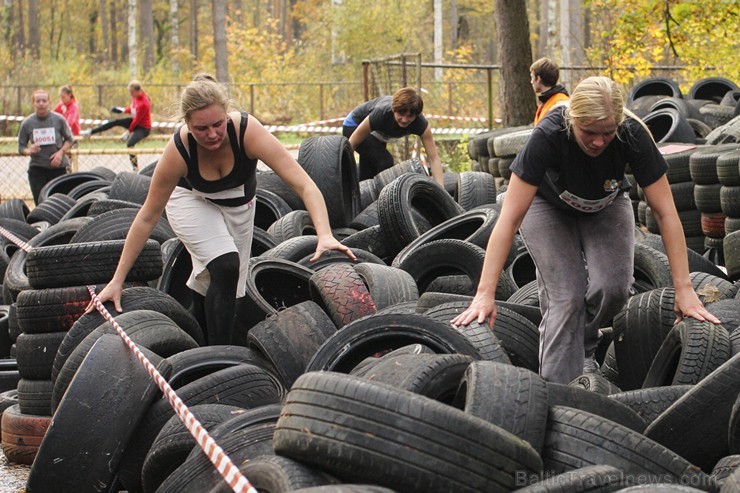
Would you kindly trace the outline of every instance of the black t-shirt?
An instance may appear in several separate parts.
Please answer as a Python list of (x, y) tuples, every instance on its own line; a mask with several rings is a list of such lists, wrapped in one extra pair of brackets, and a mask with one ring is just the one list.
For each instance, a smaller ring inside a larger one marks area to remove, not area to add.
[(564, 193), (586, 203), (603, 201), (617, 192), (629, 190), (630, 185), (625, 176), (625, 168), (628, 163), (638, 185), (645, 187), (657, 181), (667, 170), (668, 166), (650, 135), (640, 123), (628, 117), (618, 128), (617, 135), (602, 153), (596, 157), (587, 156), (581, 149), (572, 134), (568, 136), (565, 125), (565, 108), (555, 108), (534, 129), (525, 147), (517, 156), (511, 166), (511, 171), (528, 183), (538, 186), (538, 194), (561, 209), (573, 213), (585, 213), (588, 208), (575, 208), (560, 197)]
[(381, 97), (365, 102), (352, 111), (352, 119), (359, 125), (365, 118), (369, 117), (370, 128), (374, 135), (384, 141), (398, 138), (413, 134), (421, 136), (428, 127), (428, 122), (424, 116), (420, 114), (411, 124), (406, 127), (399, 126), (395, 120), (391, 106), (392, 100), (392, 96), (381, 96)]

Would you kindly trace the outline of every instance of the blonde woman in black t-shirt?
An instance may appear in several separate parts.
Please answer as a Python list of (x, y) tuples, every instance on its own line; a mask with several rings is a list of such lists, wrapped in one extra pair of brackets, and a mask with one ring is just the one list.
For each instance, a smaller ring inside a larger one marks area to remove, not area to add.
[(611, 320), (626, 302), (633, 279), (634, 213), (626, 191), (630, 187), (624, 175), (627, 162), (641, 187), (659, 225), (670, 263), (675, 291), (675, 309), (678, 319), (689, 317), (719, 323), (705, 308), (694, 291), (690, 280), (684, 233), (674, 204), (666, 175), (667, 165), (644, 124), (624, 108), (624, 98), (618, 86), (608, 77), (590, 77), (581, 82), (572, 93), (569, 108), (555, 108), (535, 128), (525, 148), (512, 163), (512, 175), (499, 218), (490, 237), (480, 282), (470, 307), (451, 321), (456, 325), (465, 325), (475, 320), (493, 325), (496, 317), (495, 291), (513, 236), (519, 231), (536, 266), (542, 321), (540, 325), (540, 374), (549, 381), (566, 384), (596, 365), (593, 356), (599, 337), (598, 329)]

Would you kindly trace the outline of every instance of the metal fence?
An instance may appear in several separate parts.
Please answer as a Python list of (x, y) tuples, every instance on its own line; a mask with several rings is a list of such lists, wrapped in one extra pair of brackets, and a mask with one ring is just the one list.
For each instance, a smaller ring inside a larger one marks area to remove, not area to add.
[[(422, 62), (420, 53), (404, 53), (385, 57), (363, 61), (363, 99), (370, 99), (383, 95), (393, 94), (396, 90), (406, 86), (416, 87), (422, 91), (424, 100), (424, 114), (452, 115), (473, 122), (482, 117), (489, 129), (496, 127), (502, 121), (500, 71), (501, 67), (497, 65), (457, 64), (438, 64)], [(649, 77), (664, 77), (672, 79), (680, 86), (687, 89), (696, 81), (690, 77), (688, 68), (680, 66), (653, 66), (645, 73), (639, 73), (631, 66), (618, 69), (623, 80), (626, 74), (632, 76), (623, 85), (626, 92), (634, 84)], [(595, 75), (613, 76), (612, 68), (605, 66), (577, 66), (560, 66), (560, 83), (570, 90), (582, 79)], [(706, 76), (716, 75), (708, 71)]]
[[(360, 81), (329, 81), (325, 82), (291, 82), (277, 83), (255, 82), (236, 83), (229, 85), (230, 96), (243, 109), (255, 115), (265, 124), (292, 124), (312, 122), (345, 115), (362, 100), (362, 86)], [(130, 100), (126, 84), (74, 84), (73, 89), (80, 106), (82, 119), (105, 119), (113, 117), (108, 110), (114, 106), (126, 106)], [(0, 85), (0, 115), (26, 116), (32, 112), (31, 93), (40, 87), (49, 90), (51, 101), (56, 104), (57, 84), (43, 83), (37, 85)], [(176, 113), (176, 103), (185, 84), (144, 84), (144, 88), (152, 101), (152, 118), (159, 121), (173, 120)], [(19, 122), (4, 119), (0, 124), (0, 136), (12, 136), (17, 134)]]
[[(244, 109), (255, 115), (265, 124), (294, 125), (343, 117), (360, 102), (384, 94), (392, 94), (396, 89), (408, 85), (420, 88), (424, 94), (425, 114), (435, 114), (460, 118), (485, 119), (491, 128), (501, 119), (500, 70), (499, 65), (443, 64), (423, 63), (418, 53), (410, 53), (363, 61), (361, 81), (236, 82), (229, 85), (231, 96)], [(125, 84), (72, 84), (80, 105), (82, 118), (110, 119), (109, 107), (128, 104), (129, 98)], [(54, 102), (59, 84), (50, 82), (36, 85), (0, 85), (0, 115), (24, 116), (32, 112), (30, 95), (38, 87), (48, 88)], [(160, 84), (148, 84), (144, 80), (144, 87), (153, 102), (153, 116), (155, 120), (164, 121), (171, 120), (184, 83)], [(643, 79), (656, 76), (673, 78), (681, 87), (690, 87), (694, 81), (690, 79), (686, 68), (678, 66), (653, 66), (647, 73), (635, 74), (633, 79), (625, 84), (626, 89)], [(561, 82), (570, 89), (585, 76), (601, 74), (611, 75), (608, 66), (561, 66)], [(0, 120), (0, 135), (11, 136), (18, 134), (18, 121)], [(458, 124), (453, 120), (434, 123), (440, 126)], [(631, 73), (629, 67), (624, 67), (621, 73)]]
[[(116, 173), (133, 170), (129, 155), (133, 154), (137, 156), (140, 169), (152, 162), (158, 160), (163, 151), (163, 149), (119, 149), (97, 150), (73, 149), (69, 152), (72, 165), (71, 172), (77, 172), (90, 171), (99, 167), (108, 168)], [(0, 200), (4, 201), (17, 198), (33, 204), (32, 196), (28, 182), (27, 174), (29, 158), (25, 156), (21, 156), (16, 153), (0, 153)]]

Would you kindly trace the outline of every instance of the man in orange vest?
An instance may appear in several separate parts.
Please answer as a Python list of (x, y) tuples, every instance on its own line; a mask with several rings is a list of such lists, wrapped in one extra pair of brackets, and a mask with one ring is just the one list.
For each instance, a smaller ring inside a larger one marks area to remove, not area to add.
[(559, 69), (558, 65), (548, 58), (540, 58), (533, 63), (530, 68), (531, 78), (531, 83), (538, 96), (540, 103), (536, 111), (534, 122), (535, 127), (541, 119), (545, 117), (548, 112), (555, 107), (563, 104), (569, 100), (569, 94), (563, 86), (557, 83), (559, 78)]

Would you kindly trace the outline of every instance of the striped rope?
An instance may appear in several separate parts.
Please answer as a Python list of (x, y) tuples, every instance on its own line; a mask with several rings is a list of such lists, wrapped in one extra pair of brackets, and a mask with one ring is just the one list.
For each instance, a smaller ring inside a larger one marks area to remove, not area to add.
[(113, 327), (141, 362), (168, 400), (180, 419), (218, 471), (235, 493), (257, 493), (257, 491), (242, 474), (223, 450), (213, 439), (206, 430), (144, 354), (140, 351), (126, 333), (115, 320), (102, 303), (96, 294), (94, 286), (87, 286), (94, 305), (101, 314)]
[[(259, 493), (242, 474), (223, 450), (213, 439), (206, 430), (144, 354), (138, 348), (105, 307), (95, 293), (95, 286), (87, 286), (94, 305), (101, 314), (113, 327), (141, 362), (168, 400), (180, 419), (219, 472), (235, 493)], [(0, 233), (27, 253), (31, 251), (33, 247), (4, 228), (0, 226)]]
[(31, 245), (16, 236), (6, 229), (1, 227), (0, 228), (0, 233), (7, 238), (17, 246), (27, 253), (29, 253), (32, 249)]
[(439, 119), (446, 120), (465, 121), (485, 123), (489, 120), (487, 118), (477, 117), (454, 116), (448, 115), (426, 114), (425, 112), (424, 116), (428, 119)]
[[(265, 125), (265, 127), (270, 133), (281, 132), (290, 132), (327, 133), (331, 134), (341, 132), (341, 126), (327, 124), (337, 123), (343, 121), (343, 118), (332, 119), (293, 125)], [(432, 128), (432, 133), (444, 135), (455, 134), (477, 134), (487, 130), (483, 128), (462, 128)], [(424, 115), (428, 118), (435, 118), (462, 121), (479, 122), (486, 123), (486, 118), (468, 117), (461, 117), (438, 115)], [(152, 128), (174, 128), (180, 123), (176, 122), (152, 122)], [(98, 119), (81, 119), (80, 123), (84, 125), (100, 125), (108, 122), (110, 120)], [(0, 115), (0, 121), (21, 121), (26, 117), (20, 116)]]

